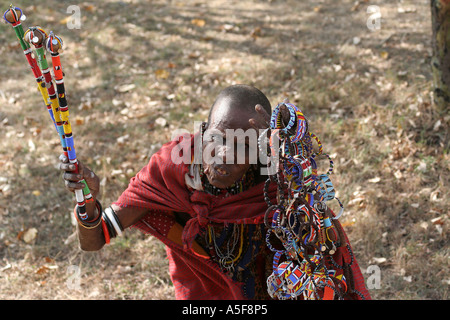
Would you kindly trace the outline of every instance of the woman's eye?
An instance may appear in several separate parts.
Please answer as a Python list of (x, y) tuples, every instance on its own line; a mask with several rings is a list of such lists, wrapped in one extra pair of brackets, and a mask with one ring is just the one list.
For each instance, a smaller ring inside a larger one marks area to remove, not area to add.
[(206, 140), (210, 142), (218, 142), (222, 141), (222, 137), (218, 135), (212, 134), (210, 135), (208, 135)]

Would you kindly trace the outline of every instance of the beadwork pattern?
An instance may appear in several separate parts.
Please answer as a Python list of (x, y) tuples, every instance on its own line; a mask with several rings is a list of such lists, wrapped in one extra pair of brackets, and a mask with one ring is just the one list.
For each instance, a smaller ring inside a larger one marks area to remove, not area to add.
[[(266, 202), (268, 206), (265, 217), (267, 247), (274, 253), (272, 274), (267, 278), (267, 291), (272, 298), (281, 300), (301, 298), (309, 300), (342, 298), (347, 287), (345, 276), (327, 267), (338, 268), (332, 257), (340, 243), (333, 221), (339, 218), (343, 212), (343, 205), (335, 196), (335, 190), (330, 178), (334, 165), (331, 157), (323, 152), (323, 145), (319, 138), (309, 130), (308, 122), (301, 109), (290, 103), (280, 103), (275, 108), (271, 116), (270, 127), (258, 140), (260, 150), (269, 150), (268, 156), (278, 160), (277, 170), (267, 178), (264, 190)], [(278, 186), (277, 203), (272, 203), (267, 195), (268, 185), (275, 181)], [(337, 216), (333, 216), (326, 203), (334, 199), (338, 200), (341, 210)], [(316, 158), (325, 156), (329, 161), (330, 165), (327, 171), (323, 173), (322, 168), (318, 168)], [(289, 121), (283, 118), (281, 110), (282, 104), (288, 109)], [(314, 153), (313, 140), (318, 144)], [(268, 133), (271, 139), (265, 138)]]

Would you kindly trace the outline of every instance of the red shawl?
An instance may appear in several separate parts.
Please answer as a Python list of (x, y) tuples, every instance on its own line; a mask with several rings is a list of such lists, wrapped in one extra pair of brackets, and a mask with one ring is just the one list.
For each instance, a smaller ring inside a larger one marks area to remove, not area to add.
[[(209, 222), (227, 223), (262, 224), (267, 205), (263, 197), (263, 183), (248, 190), (229, 197), (222, 198), (211, 195), (205, 192), (191, 189), (186, 186), (185, 176), (189, 171), (189, 164), (174, 164), (171, 157), (173, 151), (178, 152), (182, 155), (183, 149), (179, 147), (189, 141), (181, 138), (167, 143), (156, 153), (152, 156), (148, 164), (136, 176), (132, 178), (128, 187), (115, 203), (122, 207), (132, 207), (147, 208), (152, 211), (134, 226), (142, 231), (158, 238), (166, 245), (169, 261), (169, 269), (175, 288), (176, 299), (244, 299), (240, 284), (232, 280), (220, 270), (216, 263), (207, 258), (200, 248), (196, 246), (194, 240), (202, 228), (207, 226)], [(358, 278), (356, 288), (368, 297), (359, 268), (355, 261), (352, 267), (354, 275)], [(174, 219), (173, 212), (187, 213), (192, 217), (183, 228)], [(272, 185), (268, 192), (272, 199), (276, 193), (276, 185)], [(189, 143), (191, 147), (190, 151), (194, 153), (194, 139), (192, 135)], [(187, 158), (191, 159), (190, 154)]]

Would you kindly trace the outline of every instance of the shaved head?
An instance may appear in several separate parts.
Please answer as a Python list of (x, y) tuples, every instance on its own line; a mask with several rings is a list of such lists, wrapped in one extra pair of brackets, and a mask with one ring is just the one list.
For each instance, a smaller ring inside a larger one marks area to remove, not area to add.
[(242, 111), (247, 111), (251, 113), (255, 113), (255, 105), (260, 104), (268, 114), (271, 114), (271, 106), (269, 101), (267, 97), (258, 89), (254, 87), (247, 85), (243, 85), (233, 85), (228, 87), (221, 91), (212, 106), (209, 113), (208, 122), (209, 124), (211, 119), (211, 115), (216, 108), (225, 106), (228, 108), (237, 110)]

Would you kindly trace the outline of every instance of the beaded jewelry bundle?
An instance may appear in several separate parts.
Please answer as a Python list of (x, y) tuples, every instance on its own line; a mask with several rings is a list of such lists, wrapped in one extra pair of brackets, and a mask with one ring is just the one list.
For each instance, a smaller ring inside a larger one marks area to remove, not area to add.
[[(260, 135), (259, 140), (260, 149), (272, 158), (272, 167), (265, 185), (265, 200), (269, 206), (265, 214), (266, 242), (269, 249), (274, 252), (273, 272), (267, 279), (268, 294), (273, 298), (282, 300), (300, 298), (309, 300), (316, 299), (328, 300), (342, 297), (346, 290), (346, 280), (343, 274), (337, 275), (337, 271), (326, 268), (325, 260), (332, 261), (336, 269), (342, 268), (332, 260), (332, 256), (340, 245), (339, 233), (333, 220), (337, 220), (344, 213), (342, 203), (335, 196), (335, 192), (330, 176), (333, 171), (333, 162), (328, 154), (323, 153), (323, 146), (318, 137), (309, 131), (308, 122), (300, 109), (291, 103), (284, 102), (277, 105), (272, 114), (269, 128)], [(272, 203), (267, 195), (268, 186), (272, 181), (278, 184), (277, 203)], [(324, 173), (320, 172), (316, 160), (321, 157), (329, 159), (329, 169)], [(328, 208), (327, 203), (336, 199), (341, 209), (336, 217)], [(289, 121), (285, 125), (282, 115), (282, 108), (289, 111)], [(318, 152), (313, 151), (313, 140), (317, 142)]]

